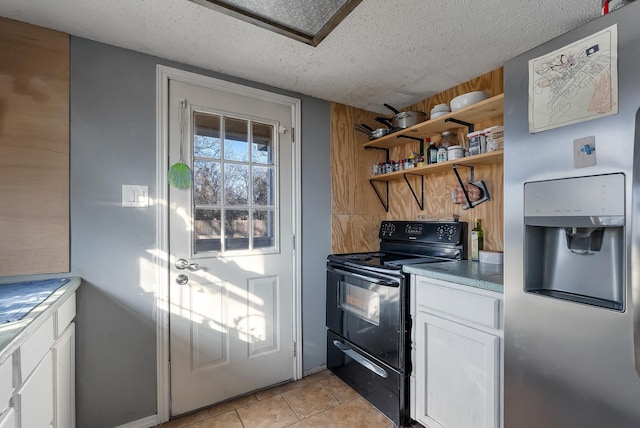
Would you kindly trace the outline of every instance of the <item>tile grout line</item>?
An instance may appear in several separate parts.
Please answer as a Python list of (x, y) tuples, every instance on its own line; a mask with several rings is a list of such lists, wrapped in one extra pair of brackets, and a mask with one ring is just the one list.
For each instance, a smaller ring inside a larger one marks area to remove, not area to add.
[[(280, 394), (285, 402), (292, 411), (296, 416), (299, 420), (296, 422), (295, 423), (299, 422), (305, 419), (300, 416), (289, 402), (285, 396), (283, 395), (285, 394)], [(292, 425), (291, 423), (290, 425)]]
[[(246, 428), (246, 427), (236, 408), (236, 409), (232, 410), (236, 413), (236, 415), (242, 426), (242, 428)], [(256, 398), (257, 400), (257, 397)]]

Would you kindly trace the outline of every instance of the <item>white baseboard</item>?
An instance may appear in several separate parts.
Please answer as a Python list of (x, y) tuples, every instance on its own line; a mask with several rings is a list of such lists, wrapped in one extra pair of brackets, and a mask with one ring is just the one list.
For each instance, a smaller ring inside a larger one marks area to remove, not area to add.
[(115, 428), (150, 428), (155, 426), (159, 424), (158, 415), (153, 415), (148, 417), (135, 421), (124, 424)]

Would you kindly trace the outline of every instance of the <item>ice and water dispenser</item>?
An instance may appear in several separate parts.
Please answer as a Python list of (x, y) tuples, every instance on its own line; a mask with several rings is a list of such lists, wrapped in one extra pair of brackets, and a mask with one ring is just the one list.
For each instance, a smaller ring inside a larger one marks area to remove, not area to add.
[(559, 299), (617, 310), (624, 310), (624, 298), (625, 179), (624, 173), (524, 183), (524, 221), (525, 225), (524, 266), (525, 291)]

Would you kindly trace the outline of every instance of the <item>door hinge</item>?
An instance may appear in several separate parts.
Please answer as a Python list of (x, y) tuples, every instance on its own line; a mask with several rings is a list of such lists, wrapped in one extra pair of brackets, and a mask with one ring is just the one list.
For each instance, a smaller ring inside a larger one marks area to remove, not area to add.
[(292, 143), (295, 143), (295, 129), (293, 126), (291, 129), (291, 137)]
[(297, 355), (297, 344), (294, 340), (293, 345), (293, 357), (295, 358)]
[(295, 250), (296, 248), (296, 236), (294, 235), (292, 235), (292, 249)]

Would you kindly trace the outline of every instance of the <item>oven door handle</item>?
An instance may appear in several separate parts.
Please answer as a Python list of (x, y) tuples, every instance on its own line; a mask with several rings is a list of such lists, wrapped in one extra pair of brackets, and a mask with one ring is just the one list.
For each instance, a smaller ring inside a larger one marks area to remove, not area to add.
[(356, 273), (334, 268), (335, 267), (327, 267), (328, 271), (352, 277), (376, 284), (378, 285), (394, 287), (399, 287), (400, 283), (398, 280), (389, 280), (378, 278), (368, 276)]
[(358, 353), (341, 342), (337, 340), (333, 340), (333, 344), (341, 351), (352, 359), (360, 364), (364, 367), (373, 372), (379, 376), (386, 379), (388, 377), (388, 373), (381, 367), (365, 358)]

